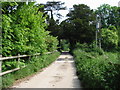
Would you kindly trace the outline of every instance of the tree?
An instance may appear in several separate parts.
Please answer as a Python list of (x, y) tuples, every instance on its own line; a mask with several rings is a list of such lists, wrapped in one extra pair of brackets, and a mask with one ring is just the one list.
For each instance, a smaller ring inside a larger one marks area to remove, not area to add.
[(59, 36), (60, 26), (56, 23), (58, 22), (53, 19), (50, 19), (49, 22), (49, 24), (47, 28), (45, 29), (48, 31), (50, 31), (50, 34), (56, 37), (57, 36)]
[(102, 48), (106, 50), (109, 50), (117, 48), (118, 44), (118, 35), (117, 30), (113, 25), (111, 28), (111, 26), (108, 28), (103, 28), (102, 31)]
[(17, 10), (15, 9), (18, 5), (17, 2), (3, 2), (1, 3), (2, 5), (2, 14), (7, 14), (12, 13)]
[(94, 19), (95, 21), (93, 10), (90, 10), (90, 9), (87, 5), (81, 4), (77, 5), (74, 5), (72, 10), (70, 10), (70, 11), (67, 15), (69, 18), (61, 23), (62, 30), (63, 34), (62, 38), (65, 38), (69, 40), (71, 45), (74, 47), (74, 46), (77, 42), (84, 43), (90, 43), (94, 40), (95, 36), (95, 25), (93, 23)]
[(115, 6), (111, 6), (107, 4), (104, 4), (99, 7), (98, 8), (96, 11), (96, 14), (99, 14), (101, 17), (102, 27), (105, 28), (110, 27), (108, 26), (114, 25), (116, 27), (120, 26), (118, 24), (120, 20), (119, 13), (119, 8)]
[(62, 15), (59, 13), (58, 12), (60, 10), (65, 10), (67, 8), (63, 6), (65, 3), (60, 1), (49, 1), (45, 4), (43, 4), (44, 6), (44, 11), (48, 12), (49, 10), (51, 13), (51, 19), (53, 19), (53, 12), (56, 11), (58, 11), (54, 13), (56, 14), (55, 15), (59, 18), (61, 18)]
[[(18, 7), (20, 8), (16, 8), (16, 11), (12, 13), (7, 14), (3, 14), (3, 20), (2, 25), (3, 27), (2, 32), (3, 30), (2, 39), (2, 47), (3, 45), (2, 52), (3, 56), (17, 55), (18, 53), (21, 54), (25, 54), (44, 53), (48, 51), (48, 46), (50, 50), (56, 49), (57, 45), (56, 44), (58, 43), (56, 41), (57, 39), (51, 36), (49, 36), (49, 32), (44, 30), (47, 28), (47, 24), (45, 22), (46, 17), (47, 16), (43, 17), (43, 12), (38, 12), (38, 9), (42, 7), (42, 6), (37, 7), (39, 6), (34, 5), (34, 2), (31, 2), (27, 4), (29, 5), (25, 4), (27, 3), (23, 3)], [(56, 43), (52, 44), (53, 46), (54, 44), (54, 48), (50, 45), (48, 45), (52, 43), (47, 43), (46, 40), (48, 36), (51, 37), (47, 40), (52, 40), (53, 43), (55, 41)]]
[(77, 5), (73, 5), (73, 10), (69, 10), (71, 11), (67, 14), (68, 18), (69, 16), (71, 20), (76, 19), (77, 18), (82, 19), (89, 22), (89, 21), (93, 21), (94, 19), (93, 10), (90, 10), (90, 9), (87, 5), (81, 4)]
[[(63, 7), (64, 3), (65, 2), (57, 1), (49, 1), (45, 4), (41, 4), (45, 6), (44, 7), (42, 10), (45, 14), (48, 14), (48, 16), (46, 20), (48, 24), (48, 26), (46, 30), (51, 32), (49, 33), (54, 36), (58, 36), (59, 44), (60, 46), (60, 40), (59, 35), (60, 37), (60, 31), (59, 20), (62, 16), (59, 12), (59, 10), (65, 10), (66, 8), (64, 5)], [(55, 15), (58, 17), (57, 21), (56, 19), (55, 21), (53, 16)], [(49, 12), (51, 13), (50, 17), (48, 13)]]
[[(120, 14), (119, 16), (120, 12), (120, 7), (112, 6), (111, 6), (107, 4), (104, 4), (99, 7), (98, 8), (95, 12), (97, 13), (95, 14), (100, 14), (101, 18), (102, 28), (107, 28), (109, 29), (107, 30), (106, 31), (107, 32), (108, 31), (109, 33), (112, 33), (110, 32), (108, 30), (111, 30), (110, 27), (111, 28), (113, 28), (111, 31), (115, 30), (114, 28), (113, 27), (114, 27), (115, 25), (116, 30), (115, 33), (116, 31), (119, 37), (120, 36), (119, 31), (120, 33)], [(117, 45), (120, 46), (120, 44)]]

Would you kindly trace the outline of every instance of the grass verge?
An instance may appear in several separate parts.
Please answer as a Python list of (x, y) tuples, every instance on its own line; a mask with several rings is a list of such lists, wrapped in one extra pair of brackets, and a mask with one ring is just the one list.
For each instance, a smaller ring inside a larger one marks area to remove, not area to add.
[(2, 88), (7, 88), (13, 85), (13, 84), (16, 80), (24, 78), (33, 74), (37, 72), (43, 68), (47, 67), (49, 65), (57, 59), (57, 57), (61, 54), (58, 52), (54, 52), (54, 53), (46, 55), (39, 56), (35, 57), (32, 57), (30, 61), (27, 63), (27, 67), (19, 70), (15, 72), (10, 73), (3, 76), (2, 77)]

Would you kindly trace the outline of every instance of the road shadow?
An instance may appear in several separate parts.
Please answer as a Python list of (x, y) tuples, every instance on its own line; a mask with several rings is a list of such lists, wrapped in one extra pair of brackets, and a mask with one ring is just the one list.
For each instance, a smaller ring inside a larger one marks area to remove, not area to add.
[(67, 57), (67, 55), (72, 55), (68, 52), (70, 51), (65, 51), (60, 54), (62, 55), (66, 55), (66, 57), (62, 58), (59, 57), (56, 61), (67, 61), (65, 60), (69, 61), (73, 61), (73, 57)]
[(55, 61), (64, 61), (66, 59), (64, 58), (59, 58)]
[(65, 51), (60, 53), (62, 54), (60, 55), (70, 55), (69, 52), (70, 51)]

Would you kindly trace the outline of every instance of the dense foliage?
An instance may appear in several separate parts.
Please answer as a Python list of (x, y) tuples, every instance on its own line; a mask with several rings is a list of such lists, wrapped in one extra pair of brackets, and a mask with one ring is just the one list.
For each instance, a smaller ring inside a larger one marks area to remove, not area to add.
[(115, 6), (111, 6), (107, 4), (104, 4), (99, 7), (98, 8), (95, 12), (100, 15), (101, 19), (102, 27), (105, 28), (110, 27), (108, 26), (115, 25), (113, 26), (118, 27), (120, 22), (120, 18), (119, 14), (120, 10), (120, 7)]
[(82, 81), (83, 87), (92, 88), (102, 88), (111, 90), (115, 90), (119, 88), (120, 84), (120, 77), (119, 79), (120, 72), (120, 68), (118, 63), (119, 61), (117, 57), (117, 53), (109, 53), (107, 52), (101, 53), (101, 51), (97, 49), (97, 51), (95, 48), (91, 49), (86, 47), (87, 48), (83, 47), (85, 48), (79, 48), (75, 50), (74, 50), (73, 54), (74, 53), (76, 67), (77, 69), (77, 73), (80, 80)]
[(117, 29), (114, 27), (110, 26), (109, 28), (103, 28), (102, 31), (102, 48), (104, 48), (106, 50), (114, 49), (118, 47), (118, 36)]
[(69, 51), (70, 49), (69, 50), (70, 45), (69, 41), (64, 39), (61, 39), (60, 42), (60, 46), (62, 51)]
[(47, 37), (46, 35), (45, 41), (47, 45), (47, 50), (51, 52), (55, 50), (57, 50), (58, 46), (57, 48), (58, 42), (57, 38), (50, 35), (48, 35)]
[(94, 15), (93, 10), (91, 10), (88, 6), (83, 4), (78, 4), (80, 5), (73, 5), (73, 9), (71, 9), (67, 15), (68, 17), (68, 19), (67, 19), (61, 23), (62, 36), (61, 34), (62, 37), (60, 38), (64, 38), (69, 40), (71, 44), (71, 45), (75, 45), (77, 42), (84, 43), (90, 43), (94, 40), (95, 32), (94, 34), (95, 30), (95, 27), (93, 22), (95, 19)]
[[(119, 18), (120, 20), (119, 13), (119, 8), (117, 7), (113, 7), (109, 5), (103, 4), (105, 5), (102, 5), (93, 13), (98, 14), (99, 14), (101, 18), (102, 28), (97, 32), (99, 32), (98, 35), (102, 38), (98, 38), (101, 40), (102, 48), (101, 50), (98, 45), (96, 48), (95, 42), (95, 38), (93, 41), (94, 44), (90, 44), (87, 42), (85, 43), (87, 44), (81, 44), (77, 43), (74, 48), (73, 54), (75, 58), (75, 62), (79, 79), (82, 81), (83, 87), (92, 88), (101, 88), (105, 89), (114, 90), (119, 89), (120, 83), (120, 63), (120, 59), (118, 56), (119, 52), (118, 47), (119, 41), (118, 37), (119, 38)], [(86, 36), (89, 37), (90, 34)], [(91, 40), (89, 39), (86, 40), (89, 41)], [(113, 51), (117, 51), (118, 52), (113, 52)], [(90, 30), (92, 29), (90, 28), (89, 28)], [(78, 28), (77, 29), (78, 31)], [(84, 32), (85, 34), (85, 31)]]
[[(45, 29), (47, 25), (45, 22), (46, 17), (43, 17), (43, 13), (42, 12), (38, 12), (38, 9), (42, 7), (43, 6), (35, 6), (34, 3), (29, 3), (27, 6), (26, 3), (22, 3), (24, 4), (20, 6), (19, 7), (14, 13), (4, 14), (3, 15), (3, 23), (2, 21), (3, 29), (3, 43), (2, 41), (3, 48), (2, 52), (3, 56), (9, 56), (21, 54), (25, 54), (44, 53), (50, 50), (51, 51), (53, 51), (57, 49), (57, 47), (56, 49), (58, 43), (56, 38), (49, 35), (49, 32), (45, 31)], [(53, 43), (54, 41), (53, 45), (52, 47), (52, 41)], [(50, 44), (51, 44), (51, 45), (47, 45)], [(49, 47), (49, 50), (48, 49)]]
[(45, 23), (46, 17), (43, 12), (42, 12), (38, 10), (44, 6), (38, 5), (37, 5), (33, 2), (29, 2), (27, 5), (26, 2), (2, 2), (2, 13), (3, 11), (2, 18), (2, 55), (3, 57), (10, 56), (14, 56), (19, 54), (21, 55), (25, 55), (23, 54), (29, 55), (33, 54), (40, 53), (40, 56), (36, 57), (33, 56), (30, 60), (30, 58), (21, 58), (18, 66), (18, 61), (15, 59), (14, 59), (7, 61), (3, 61), (2, 64), (2, 70), (3, 72), (9, 70), (19, 67), (26, 66), (28, 66), (27, 67), (20, 70), (3, 76), (3, 88), (12, 85), (14, 81), (15, 80), (19, 79), (32, 74), (32, 73), (36, 72), (42, 68), (46, 67), (47, 66), (55, 60), (59, 54), (60, 53), (56, 52), (50, 55), (45, 55), (46, 52), (52, 52), (56, 50), (57, 50), (57, 48), (58, 42), (57, 37), (54, 37), (49, 34), (50, 32), (45, 30), (47, 27), (48, 26), (46, 22)]

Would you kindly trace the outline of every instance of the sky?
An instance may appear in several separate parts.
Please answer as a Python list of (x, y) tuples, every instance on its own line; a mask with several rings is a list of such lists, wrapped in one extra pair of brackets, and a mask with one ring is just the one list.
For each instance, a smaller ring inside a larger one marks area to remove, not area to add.
[(64, 17), (62, 18), (65, 19), (66, 14), (70, 11), (68, 11), (70, 7), (71, 9), (73, 5), (76, 4), (85, 4), (91, 8), (92, 9), (98, 9), (96, 8), (103, 4), (108, 4), (112, 6), (118, 6), (118, 3), (120, 0), (36, 0), (38, 4), (39, 3), (44, 3), (44, 4), (48, 1), (58, 1), (65, 2), (65, 6), (67, 6), (67, 10), (66, 11), (64, 10), (65, 11), (60, 11), (60, 14), (61, 12)]

